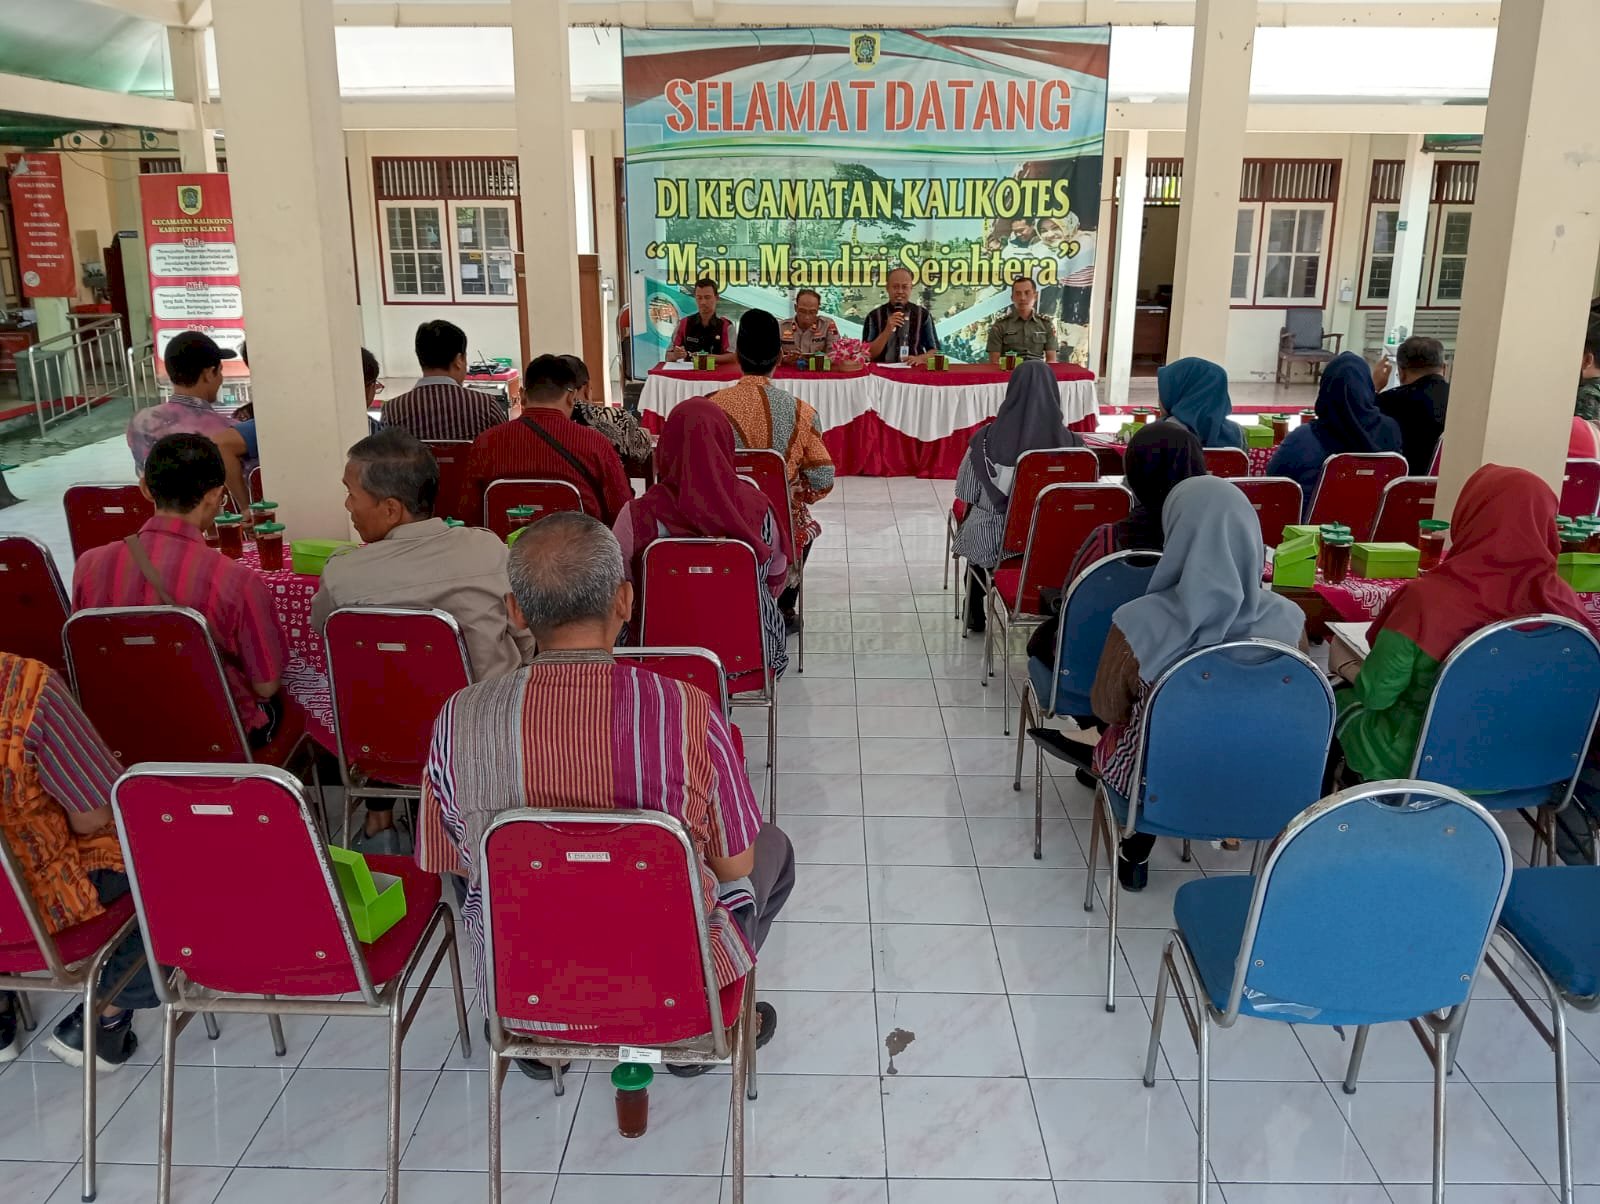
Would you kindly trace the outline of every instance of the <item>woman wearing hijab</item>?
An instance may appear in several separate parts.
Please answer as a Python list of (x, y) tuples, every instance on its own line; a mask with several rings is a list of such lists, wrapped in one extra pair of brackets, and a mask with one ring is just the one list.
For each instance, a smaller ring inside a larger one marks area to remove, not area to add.
[(1189, 428), (1199, 439), (1203, 448), (1247, 448), (1246, 436), (1238, 425), (1228, 420), (1231, 408), (1226, 372), (1222, 366), (1199, 357), (1186, 357), (1161, 367), (1157, 373), (1158, 398), (1162, 412)]
[(766, 588), (761, 591), (761, 613), (767, 664), (779, 674), (787, 667), (786, 628), (777, 600), (787, 581), (788, 558), (771, 505), (759, 488), (740, 478), (736, 468), (734, 430), (725, 412), (710, 400), (702, 398), (681, 403), (668, 416), (657, 449), (658, 483), (623, 506), (613, 527), (632, 580), (640, 585), (644, 550), (655, 539), (673, 537), (728, 538), (751, 545)]
[(1557, 575), (1556, 495), (1540, 478), (1523, 469), (1488, 464), (1475, 472), (1463, 487), (1452, 517), (1450, 550), (1443, 564), (1394, 593), (1369, 630), (1370, 653), (1361, 665), (1352, 689), (1338, 691), (1341, 714), (1337, 733), (1347, 767), (1365, 780), (1409, 777), (1427, 707), (1443, 661), (1467, 636), (1496, 621), (1535, 614), (1555, 614), (1592, 626), (1571, 587)]
[(1302, 517), (1308, 516), (1326, 459), (1339, 453), (1401, 452), (1403, 436), (1397, 423), (1379, 411), (1370, 370), (1362, 356), (1346, 351), (1333, 358), (1324, 368), (1315, 407), (1316, 418), (1291, 432), (1273, 454), (1265, 470), (1268, 476), (1287, 476), (1299, 482), (1303, 498)]
[(977, 633), (985, 628), (983, 601), (987, 586), (987, 574), (998, 565), (1002, 549), (1007, 510), (1018, 461), (1026, 451), (1084, 446), (1081, 438), (1065, 427), (1061, 410), (1060, 387), (1049, 364), (1034, 359), (1014, 369), (1002, 404), (993, 422), (975, 433), (960, 467), (955, 487), (955, 497), (969, 506), (957, 532), (952, 551), (968, 560), (971, 570), (966, 619), (966, 628)]

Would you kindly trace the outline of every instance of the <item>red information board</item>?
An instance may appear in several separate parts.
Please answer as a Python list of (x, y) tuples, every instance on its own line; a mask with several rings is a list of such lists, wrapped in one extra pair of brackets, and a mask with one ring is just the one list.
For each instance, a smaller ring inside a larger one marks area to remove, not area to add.
[(24, 294), (28, 297), (75, 297), (77, 286), (64, 196), (60, 157), (54, 153), (8, 153), (9, 190), (14, 212), (20, 275)]
[[(228, 175), (221, 173), (147, 174), (140, 181), (144, 228), (149, 267), (152, 325), (158, 373), (163, 371), (161, 360), (166, 345), (182, 330), (196, 330), (208, 335), (221, 347), (237, 351), (245, 341), (244, 317)], [(223, 367), (225, 375), (243, 375), (248, 371), (239, 360), (227, 360)]]

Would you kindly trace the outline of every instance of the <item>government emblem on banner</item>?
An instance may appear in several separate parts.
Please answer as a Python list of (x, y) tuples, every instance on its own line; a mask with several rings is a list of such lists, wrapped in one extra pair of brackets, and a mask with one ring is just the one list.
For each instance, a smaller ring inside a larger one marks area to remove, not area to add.
[(197, 185), (178, 186), (177, 192), (179, 208), (185, 215), (195, 215), (202, 209), (202, 188)]
[(867, 70), (876, 65), (879, 57), (880, 35), (875, 32), (859, 32), (851, 35), (850, 42), (852, 63), (859, 69)]

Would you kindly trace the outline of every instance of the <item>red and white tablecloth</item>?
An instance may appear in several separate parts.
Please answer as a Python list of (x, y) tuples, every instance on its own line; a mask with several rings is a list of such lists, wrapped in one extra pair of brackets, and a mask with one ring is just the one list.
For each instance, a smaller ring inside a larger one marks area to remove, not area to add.
[(318, 744), (330, 751), (336, 751), (331, 698), (326, 669), (326, 657), (322, 637), (311, 621), (311, 603), (320, 585), (319, 576), (295, 573), (289, 568), (270, 572), (262, 569), (253, 545), (247, 544), (240, 562), (259, 575), (266, 584), (278, 621), (288, 640), (291, 658), (283, 674), (283, 685), (290, 698), (305, 711), (307, 731)]
[[(1337, 585), (1322, 581), (1320, 575), (1313, 589), (1337, 614), (1341, 621), (1358, 622), (1374, 619), (1386, 602), (1407, 581), (1400, 579), (1371, 579), (1348, 577)], [(1579, 600), (1590, 620), (1600, 626), (1600, 593), (1579, 593)]]
[[(826, 443), (840, 475), (907, 476), (954, 479), (972, 433), (997, 413), (1010, 377), (1007, 371), (986, 366), (957, 365), (943, 371), (873, 365), (850, 373), (813, 373), (780, 368), (773, 377), (817, 410)], [(682, 401), (704, 396), (739, 379), (739, 370), (733, 365), (712, 372), (658, 368), (650, 371), (640, 401), (641, 420), (648, 429), (659, 431), (667, 415)], [(1072, 364), (1052, 364), (1061, 392), (1063, 413), (1069, 425), (1092, 431), (1097, 412), (1093, 373)]]

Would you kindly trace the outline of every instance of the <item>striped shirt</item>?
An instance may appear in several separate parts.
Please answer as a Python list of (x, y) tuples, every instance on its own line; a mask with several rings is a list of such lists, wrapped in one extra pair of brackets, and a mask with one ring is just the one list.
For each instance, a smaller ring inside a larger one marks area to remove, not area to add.
[[(158, 514), (141, 526), (138, 538), (169, 595), (177, 605), (192, 608), (204, 616), (223, 663), (224, 673), (243, 727), (248, 732), (266, 725), (267, 719), (251, 686), (279, 681), (287, 659), (286, 641), (276, 617), (266, 584), (255, 572), (207, 547), (201, 532), (180, 518)], [(78, 559), (74, 574), (72, 598), (74, 609), (158, 605), (162, 599), (141, 572), (128, 548), (120, 541), (87, 551)]]
[[(907, 319), (900, 331), (890, 337), (879, 354), (875, 358), (877, 362), (898, 362), (897, 344), (904, 341), (906, 357), (940, 350), (940, 344), (932, 316), (926, 308), (911, 302), (902, 307)], [(862, 340), (866, 345), (872, 343), (886, 328), (894, 308), (893, 303), (886, 303), (869, 312), (863, 323)]]
[(521, 806), (588, 810), (643, 809), (663, 812), (683, 822), (698, 853), (718, 985), (727, 986), (754, 967), (754, 952), (718, 894), (719, 883), (705, 859), (737, 856), (753, 845), (763, 819), (723, 715), (701, 690), (635, 666), (615, 662), (608, 652), (545, 653), (514, 674), (465, 687), (447, 702), (436, 721), (423, 783), (416, 835), (416, 858), (426, 872), (462, 874), (469, 884), (461, 915), (476, 955), (481, 996), (485, 998), (482, 895), (476, 860), (483, 834), (498, 815)]
[[(485, 490), (497, 479), (544, 479), (570, 482), (577, 489), (585, 512), (610, 525), (633, 494), (616, 448), (599, 432), (574, 421), (558, 410), (542, 406), (528, 408), (520, 419), (502, 423), (473, 440), (455, 513), (474, 523), (483, 521)], [(578, 470), (530, 426), (537, 425), (588, 471), (586, 475)]]
[(504, 422), (507, 416), (504, 407), (488, 393), (468, 388), (445, 376), (422, 377), (412, 389), (385, 402), (380, 410), (383, 426), (403, 427), (422, 441), (470, 441), (489, 428)]

